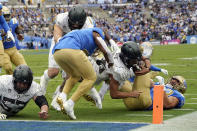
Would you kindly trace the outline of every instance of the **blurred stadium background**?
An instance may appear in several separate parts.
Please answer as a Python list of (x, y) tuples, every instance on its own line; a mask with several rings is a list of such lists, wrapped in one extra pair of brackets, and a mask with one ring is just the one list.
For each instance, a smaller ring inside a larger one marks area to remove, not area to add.
[(90, 16), (94, 17), (95, 24), (99, 27), (107, 28), (111, 36), (118, 42), (133, 41), (139, 42), (141, 40), (152, 41), (152, 44), (164, 44), (197, 43), (197, 36), (195, 36), (197, 33), (197, 0), (0, 0), (2, 3), (10, 8), (12, 13), (12, 17), (16, 17), (21, 25), (24, 27), (25, 38), (23, 42), (20, 42), (20, 46), (23, 48), (37, 48), (41, 49), (50, 47), (50, 43), (52, 36), (53, 27), (55, 20), (55, 16), (59, 13), (61, 13), (69, 10), (70, 7), (75, 6), (81, 6), (85, 8)]
[[(164, 111), (164, 120), (168, 119), (196, 111), (197, 98), (197, 83), (196, 85), (197, 78), (196, 74), (197, 64), (197, 0), (0, 0), (0, 2), (10, 8), (12, 12), (12, 16), (17, 18), (19, 22), (24, 28), (25, 39), (21, 42), (19, 44), (22, 49), (36, 49), (34, 50), (22, 50), (20, 51), (24, 56), (27, 63), (33, 70), (36, 82), (39, 82), (39, 78), (48, 66), (48, 50), (50, 47), (51, 38), (56, 14), (68, 11), (71, 6), (81, 6), (85, 8), (88, 13), (95, 20), (95, 24), (99, 27), (107, 28), (111, 36), (120, 44), (126, 41), (133, 41), (138, 42), (142, 40), (145, 41), (151, 41), (152, 45), (159, 45), (154, 47), (154, 52), (152, 58), (152, 64), (168, 70), (171, 76), (177, 74), (182, 75), (186, 78), (188, 85), (188, 89), (185, 95), (186, 99), (186, 103), (182, 109), (176, 110), (168, 110)], [(133, 122), (152, 123), (152, 111), (127, 111), (122, 101), (123, 100), (112, 100), (108, 94), (104, 97), (103, 110), (100, 110), (83, 99), (80, 100), (76, 105), (76, 114), (78, 117), (78, 121), (95, 121), (118, 122)], [(31, 101), (25, 109), (15, 116), (8, 120), (40, 120), (37, 116), (38, 108)], [(47, 90), (47, 97), (50, 104), (52, 95), (56, 88), (62, 80), (60, 75), (49, 83)], [(68, 120), (62, 113), (50, 110), (49, 114), (50, 114), (49, 120), (68, 121)], [(167, 79), (169, 77), (163, 76)], [(124, 130), (130, 129), (129, 127)]]

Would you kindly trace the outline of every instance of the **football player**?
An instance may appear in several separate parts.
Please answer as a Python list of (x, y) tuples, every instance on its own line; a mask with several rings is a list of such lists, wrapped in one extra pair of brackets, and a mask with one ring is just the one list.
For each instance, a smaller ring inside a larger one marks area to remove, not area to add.
[(10, 75), (13, 74), (12, 65), (12, 63), (16, 66), (23, 64), (27, 65), (26, 64), (25, 60), (23, 56), (16, 48), (16, 41), (17, 43), (19, 38), (20, 42), (24, 38), (22, 32), (22, 28), (20, 27), (18, 22), (16, 18), (12, 18), (11, 20), (10, 15), (11, 15), (10, 12), (9, 8), (8, 8), (5, 6), (4, 5), (2, 9), (3, 15), (8, 24), (10, 29), (11, 29), (12, 33), (13, 34), (15, 38), (15, 42), (8, 38), (7, 37), (4, 32), (2, 28), (0, 28), (2, 35), (1, 33), (4, 49), (4, 58), (3, 67), (5, 70), (7, 72), (5, 73)]
[[(163, 107), (165, 109), (180, 108), (184, 105), (185, 99), (183, 95), (185, 92), (187, 88), (186, 80), (181, 76), (172, 76), (170, 80), (164, 87)], [(127, 88), (123, 89), (123, 91), (138, 90), (143, 90), (144, 93), (137, 99), (129, 98), (127, 98), (123, 99), (125, 106), (130, 110), (152, 110), (153, 108), (153, 97), (154, 87), (150, 79), (150, 74), (147, 74), (147, 76), (144, 82), (141, 82), (140, 85), (134, 85), (133, 88)], [(155, 77), (159, 80), (159, 84), (164, 85), (164, 78), (160, 76)], [(142, 77), (145, 77), (143, 76), (137, 76), (136, 79), (136, 81), (141, 81)], [(149, 85), (151, 84), (152, 86)], [(157, 82), (156, 84), (158, 84)]]
[(69, 12), (62, 13), (58, 14), (56, 18), (56, 22), (54, 26), (53, 38), (52, 41), (49, 54), (49, 59), (48, 57), (49, 62), (48, 69), (44, 71), (44, 73), (42, 77), (41, 78), (40, 83), (41, 87), (45, 90), (49, 80), (54, 78), (54, 77), (58, 75), (59, 71), (59, 67), (57, 63), (55, 62), (54, 57), (52, 53), (52, 50), (56, 42), (57, 43), (60, 39), (60, 38), (69, 32), (75, 29), (89, 28), (93, 28), (95, 26), (94, 22), (91, 17), (88, 17), (84, 9), (80, 7), (72, 7)]
[(23, 109), (30, 100), (33, 99), (35, 102), (40, 108), (40, 112), (38, 113), (40, 117), (41, 118), (46, 119), (48, 116), (48, 103), (45, 97), (41, 92), (41, 90), (40, 85), (33, 81), (33, 74), (31, 70), (28, 66), (24, 65), (20, 65), (15, 68), (13, 75), (4, 75), (0, 76), (0, 119), (6, 119), (6, 116), (12, 116), (14, 115)]
[[(3, 7), (1, 3), (0, 4), (0, 26), (3, 30), (3, 32), (0, 33), (2, 34), (4, 32), (7, 34), (7, 38), (11, 39), (11, 40), (15, 41), (13, 34), (12, 34), (8, 25), (3, 15), (2, 9)], [(4, 49), (1, 35), (0, 38), (0, 72), (1, 74), (1, 69), (3, 65), (4, 57)]]
[[(62, 110), (65, 110), (68, 116), (72, 119), (76, 119), (76, 117), (73, 110), (75, 102), (77, 102), (80, 98), (83, 95), (88, 91), (89, 91), (96, 80), (96, 74), (94, 70), (90, 61), (89, 61), (87, 56), (91, 56), (95, 51), (97, 49), (98, 49), (103, 53), (106, 60), (109, 68), (113, 66), (113, 61), (111, 52), (107, 46), (107, 45), (104, 40), (107, 40), (109, 43), (109, 40), (107, 36), (102, 29), (98, 28), (86, 28), (88, 29), (74, 30), (72, 31), (62, 37), (59, 41), (54, 47), (52, 51), (54, 55), (55, 60), (58, 64), (70, 77), (66, 82), (63, 91), (59, 96), (57, 100), (60, 105)], [(74, 86), (81, 78), (83, 79), (76, 90), (68, 101), (66, 101), (69, 93)]]

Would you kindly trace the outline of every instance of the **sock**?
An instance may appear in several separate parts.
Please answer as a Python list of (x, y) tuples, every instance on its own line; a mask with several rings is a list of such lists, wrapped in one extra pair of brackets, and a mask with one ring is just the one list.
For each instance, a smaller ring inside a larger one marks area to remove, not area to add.
[(74, 107), (74, 103), (75, 104), (73, 100), (71, 99), (70, 99), (66, 102), (68, 102), (69, 106)]
[(95, 96), (99, 93), (97, 91), (94, 87), (90, 89), (90, 94), (94, 96)]
[(48, 70), (45, 70), (44, 73), (44, 78), (48, 81), (50, 79), (51, 79), (48, 75)]
[(102, 87), (100, 89), (99, 94), (102, 100), (104, 97), (104, 96), (107, 92), (109, 88), (109, 85), (104, 82), (102, 85)]
[(61, 92), (59, 96), (60, 97), (65, 101), (67, 100), (67, 95), (63, 92)]

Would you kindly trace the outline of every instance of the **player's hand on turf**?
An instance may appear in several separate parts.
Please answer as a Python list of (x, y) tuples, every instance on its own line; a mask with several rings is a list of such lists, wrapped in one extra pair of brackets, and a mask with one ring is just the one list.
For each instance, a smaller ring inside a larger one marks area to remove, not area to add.
[(48, 112), (46, 111), (42, 111), (38, 113), (40, 118), (45, 119), (49, 118), (48, 117)]
[(138, 91), (136, 90), (131, 92), (131, 97), (136, 98), (138, 98), (142, 92), (143, 91)]
[(0, 113), (0, 120), (4, 120), (8, 117), (6, 116), (8, 115)]

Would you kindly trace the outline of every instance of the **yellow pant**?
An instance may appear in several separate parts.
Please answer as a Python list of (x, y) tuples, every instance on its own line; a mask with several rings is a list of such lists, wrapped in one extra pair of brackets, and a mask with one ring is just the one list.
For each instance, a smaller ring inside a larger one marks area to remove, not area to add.
[(12, 65), (12, 63), (16, 66), (23, 64), (27, 65), (24, 58), (22, 54), (20, 53), (19, 52), (16, 48), (17, 47), (12, 47), (14, 48), (4, 49), (4, 58), (3, 67), (5, 70), (7, 75), (8, 74), (13, 74)]
[(0, 39), (0, 67), (4, 66), (3, 65), (3, 61), (5, 60), (3, 60), (4, 58), (3, 54), (4, 56), (4, 47), (2, 41)]
[(142, 91), (142, 92), (139, 97), (140, 98), (127, 98), (123, 99), (123, 101), (126, 107), (130, 110), (142, 110), (147, 109), (150, 105), (151, 107), (152, 102), (150, 94), (150, 83), (151, 85), (150, 81), (151, 73), (147, 73), (147, 74), (140, 76), (136, 76), (133, 86), (133, 89), (130, 84), (129, 88), (128, 86), (123, 86), (121, 90), (124, 91), (128, 92), (130, 91), (139, 90), (137, 91)]
[(73, 94), (71, 97), (71, 99), (75, 102), (79, 100), (82, 95), (89, 91), (96, 80), (96, 74), (94, 70), (92, 65), (88, 59), (88, 58), (82, 50), (70, 49), (62, 49), (55, 52), (54, 55), (55, 60), (58, 64), (66, 73), (70, 75), (70, 78), (67, 80), (63, 90), (63, 92), (67, 94), (68, 95), (71, 90), (74, 86), (80, 79), (82, 76), (83, 80), (79, 85), (77, 89)]

